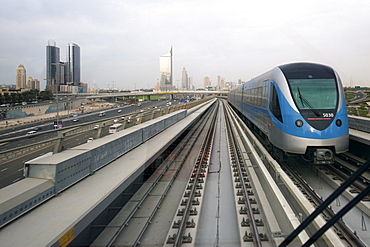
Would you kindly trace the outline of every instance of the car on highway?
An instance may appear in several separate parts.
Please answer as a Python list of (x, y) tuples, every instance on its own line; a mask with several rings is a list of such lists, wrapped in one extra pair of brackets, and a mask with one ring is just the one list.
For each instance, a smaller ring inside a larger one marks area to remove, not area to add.
[(27, 136), (32, 135), (33, 135), (38, 132), (34, 130), (32, 131), (30, 131), (26, 133)]
[(98, 129), (100, 126), (98, 124), (94, 126), (94, 129)]
[(118, 113), (121, 113), (122, 112), (121, 108), (119, 111), (118, 109)]
[(87, 139), (87, 143), (92, 142), (94, 139), (91, 137)]
[(119, 121), (119, 119), (114, 119), (113, 121), (114, 123), (118, 123)]
[(71, 121), (75, 122), (78, 122), (79, 120), (80, 119), (76, 118)]

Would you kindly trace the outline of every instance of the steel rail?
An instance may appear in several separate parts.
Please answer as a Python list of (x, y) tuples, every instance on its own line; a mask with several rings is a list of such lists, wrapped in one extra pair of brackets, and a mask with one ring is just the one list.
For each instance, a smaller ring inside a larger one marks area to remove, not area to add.
[[(138, 206), (142, 205), (144, 201), (150, 193), (158, 183), (163, 177), (163, 176), (168, 170), (176, 159), (179, 157), (180, 153), (184, 151), (183, 149), (194, 136), (198, 137), (200, 135), (201, 131), (204, 127), (205, 123), (205, 118), (201, 118), (201, 120), (196, 123), (189, 132), (186, 136), (184, 140), (179, 144), (180, 146), (174, 150), (175, 152), (170, 158), (167, 162), (165, 167), (140, 200), (139, 199)], [(127, 217), (118, 228), (114, 234), (105, 246), (108, 247), (112, 246), (117, 238), (134, 215), (138, 208), (139, 207), (134, 207)], [(164, 194), (158, 202), (156, 208), (157, 209), (164, 198), (167, 192), (171, 187), (185, 160), (184, 158), (180, 163), (181, 163), (175, 173), (170, 182), (165, 190)], [(146, 224), (139, 234), (138, 238), (134, 242), (133, 246), (140, 244), (140, 240), (150, 222), (149, 222), (156, 212), (156, 211), (152, 212)], [(189, 150), (185, 151), (186, 153), (185, 158), (191, 150), (190, 148)], [(196, 137), (193, 142), (193, 144), (196, 140)]]
[[(310, 196), (314, 201), (315, 199), (316, 208), (314, 212), (307, 216), (306, 220), (302, 222), (300, 226), (293, 231), (283, 242), (280, 247), (287, 246), (299, 233), (301, 231), (307, 226), (309, 222), (313, 221), (321, 212), (329, 218), (332, 219), (335, 217), (335, 213), (330, 209), (328, 208), (329, 204), (349, 186), (354, 180), (350, 179), (345, 180), (339, 188), (335, 191), (324, 201), (309, 187), (307, 183), (290, 168), (286, 165), (283, 167), (288, 170), (295, 179), (300, 182), (300, 183), (305, 189), (305, 190)], [(345, 224), (342, 220), (338, 220), (334, 225), (336, 229), (341, 231), (347, 235), (343, 236), (346, 240), (351, 246), (366, 246)], [(363, 172), (364, 169), (359, 169), (356, 173), (356, 175)]]
[(207, 132), (205, 140), (203, 142), (201, 150), (199, 152), (198, 157), (199, 158), (195, 160), (200, 160), (199, 166), (196, 168), (196, 167), (196, 163), (194, 167), (196, 169), (196, 173), (192, 187), (185, 207), (184, 214), (180, 223), (175, 239), (173, 246), (181, 246), (182, 244), (183, 235), (185, 231), (186, 227), (186, 224), (189, 217), (195, 192), (197, 188), (198, 179), (199, 179), (202, 168), (203, 162), (206, 158), (205, 159), (206, 152), (205, 152), (208, 147), (212, 142), (214, 135), (215, 128), (214, 127), (216, 121), (217, 115), (216, 109), (219, 107), (215, 108), (211, 110), (213, 110), (213, 115), (208, 132)]
[(229, 109), (225, 109), (227, 113), (226, 122), (227, 130), (229, 137), (229, 145), (231, 145), (231, 149), (234, 150), (235, 156), (235, 160), (238, 170), (241, 181), (240, 181), (245, 199), (245, 206), (247, 207), (249, 220), (250, 220), (251, 227), (250, 227), (252, 232), (255, 246), (262, 247), (262, 244), (261, 239), (259, 235), (258, 228), (255, 219), (251, 203), (248, 196), (248, 193), (244, 176), (243, 177), (242, 165), (244, 162), (240, 160), (240, 157), (238, 144), (236, 140), (235, 139), (235, 135), (237, 131), (233, 132), (233, 127), (235, 128), (233, 123), (232, 123), (230, 119), (233, 119), (230, 114)]

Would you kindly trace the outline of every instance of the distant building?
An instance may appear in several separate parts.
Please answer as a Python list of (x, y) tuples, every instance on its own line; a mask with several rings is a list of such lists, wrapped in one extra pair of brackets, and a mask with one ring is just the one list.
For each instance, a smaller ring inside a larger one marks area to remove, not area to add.
[(61, 66), (60, 59), (60, 48), (56, 46), (56, 42), (54, 40), (50, 40), (49, 39), (48, 44), (46, 47), (46, 90), (51, 90), (54, 94), (58, 89), (58, 85), (62, 85), (64, 81), (64, 77), (61, 75), (64, 75), (64, 67)]
[(68, 93), (77, 94), (79, 92), (79, 88), (78, 86), (70, 85), (60, 85), (60, 91), (58, 92), (63, 93)]
[(1, 90), (4, 91), (12, 90), (16, 90), (16, 85), (14, 84), (9, 84), (11, 85), (7, 84), (1, 84), (0, 87)]
[(189, 90), (189, 80), (187, 72), (185, 68), (185, 66), (182, 71), (182, 86), (181, 84), (182, 90)]
[(170, 52), (170, 53), (160, 56), (160, 90), (163, 91), (169, 91), (174, 90), (173, 82), (172, 63), (172, 46)]
[(206, 88), (210, 86), (211, 86), (211, 81), (209, 77), (205, 77), (204, 80), (204, 88)]
[(74, 92), (85, 91), (86, 87), (85, 85), (80, 89), (77, 88), (80, 86), (81, 81), (80, 64), (80, 47), (76, 44), (70, 42), (67, 46), (67, 53), (66, 62), (60, 61), (60, 49), (56, 46), (56, 42), (52, 40), (48, 40), (48, 45), (46, 51), (46, 89), (50, 90), (54, 93), (61, 92), (72, 93)]
[(25, 89), (26, 87), (26, 70), (25, 68), (21, 63), (16, 70), (16, 89)]
[(195, 90), (195, 86), (193, 84), (193, 78), (191, 77), (189, 77), (189, 90)]
[(40, 91), (40, 83), (38, 79), (34, 79), (31, 77), (29, 77), (27, 81), (27, 89), (32, 90), (36, 89)]
[(78, 86), (79, 90), (79, 93), (87, 93), (88, 91), (88, 85), (89, 84), (85, 83), (80, 82), (78, 85), (80, 86)]
[(222, 90), (225, 86), (225, 78), (224, 78), (220, 76), (218, 76), (217, 85), (217, 90)]
[(67, 51), (66, 72), (66, 84), (71, 85), (78, 86), (81, 81), (80, 76), (80, 48), (77, 44), (73, 43), (69, 43), (67, 47)]

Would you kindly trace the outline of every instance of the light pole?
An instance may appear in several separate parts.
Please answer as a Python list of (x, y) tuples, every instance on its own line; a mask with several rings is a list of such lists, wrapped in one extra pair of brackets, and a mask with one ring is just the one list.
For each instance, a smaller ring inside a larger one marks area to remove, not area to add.
[(134, 98), (134, 102), (135, 114), (136, 112), (136, 96), (137, 98), (136, 92), (137, 94), (136, 89), (136, 83), (134, 83), (134, 90), (135, 94)]
[(61, 128), (61, 126), (59, 124), (59, 95), (58, 95), (60, 83), (60, 75), (61, 63), (50, 63), (55, 66), (56, 66), (56, 72), (57, 82), (55, 85), (55, 78), (52, 79), (53, 83), (53, 86), (56, 86), (56, 96), (57, 110), (56, 121), (57, 127), (55, 128)]
[[(57, 105), (57, 109), (56, 122), (56, 127), (54, 124), (54, 127), (58, 128), (59, 111), (58, 102), (59, 104), (58, 99), (58, 90), (56, 90)], [(55, 79), (53, 78), (51, 79), (43, 79), (47, 81), (47, 84), (50, 80), (52, 83), (52, 87), (50, 88), (56, 88), (54, 87)]]

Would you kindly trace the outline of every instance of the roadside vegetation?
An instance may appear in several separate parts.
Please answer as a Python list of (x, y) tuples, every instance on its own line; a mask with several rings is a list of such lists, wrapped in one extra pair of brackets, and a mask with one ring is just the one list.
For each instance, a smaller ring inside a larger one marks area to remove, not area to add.
[(353, 88), (345, 87), (345, 92), (346, 97), (347, 105), (347, 111), (348, 115), (352, 115), (366, 117), (370, 117), (369, 111), (370, 107), (368, 103), (370, 100), (365, 100), (359, 103), (353, 104), (348, 105), (348, 102), (355, 98), (355, 95), (351, 93), (346, 92), (347, 91), (355, 91), (360, 90), (364, 92), (365, 94), (369, 95), (370, 88)]
[(53, 98), (53, 94), (50, 90), (40, 91), (36, 89), (32, 90), (23, 92), (5, 92), (2, 94), (0, 94), (0, 105), (7, 104), (11, 104), (11, 105), (24, 102), (30, 102), (39, 101), (37, 102), (48, 100), (52, 100)]

